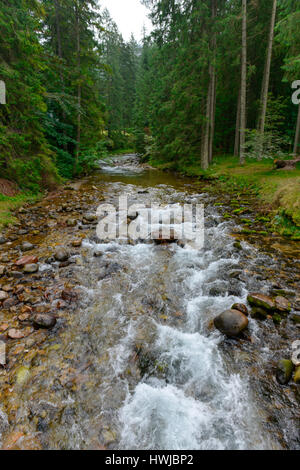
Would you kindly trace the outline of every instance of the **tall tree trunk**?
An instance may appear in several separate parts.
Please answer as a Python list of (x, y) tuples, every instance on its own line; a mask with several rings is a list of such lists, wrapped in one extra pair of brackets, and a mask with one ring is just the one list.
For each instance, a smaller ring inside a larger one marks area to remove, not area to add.
[(242, 166), (245, 162), (245, 152), (244, 148), (245, 144), (246, 117), (247, 79), (247, 0), (242, 0), (242, 48), (241, 71), (241, 109), (240, 132), (240, 163)]
[(59, 0), (54, 0), (55, 12), (56, 25), (57, 41), (57, 50), (59, 58), (62, 59), (62, 51), (61, 32), (60, 23)]
[[(206, 104), (206, 116), (203, 148), (201, 161), (201, 165), (202, 169), (206, 170), (212, 157), (213, 136), (214, 126), (214, 111), (215, 93), (216, 77), (215, 66), (216, 44), (216, 34), (214, 31), (211, 45), (211, 49), (213, 50), (213, 56), (210, 60), (209, 69), (209, 81)], [(214, 28), (214, 22), (216, 15), (216, 0), (212, 0), (211, 5), (211, 15), (212, 25)]]
[(212, 67), (210, 64), (209, 69), (209, 81), (207, 94), (206, 105), (206, 111), (204, 127), (205, 131), (204, 132), (204, 138), (202, 155), (201, 162), (201, 167), (204, 171), (208, 168), (209, 164), (209, 146), (210, 124), (211, 103), (212, 77)]
[(81, 92), (82, 94), (81, 85), (81, 75), (80, 77), (81, 60), (80, 27), (80, 17), (79, 4), (78, 0), (77, 0), (76, 5), (76, 31), (77, 53), (77, 77), (78, 81), (77, 96), (77, 104), (78, 108), (77, 115), (77, 136), (76, 151), (75, 164), (74, 169), (76, 169), (78, 162), (79, 158), (81, 135)]
[(213, 157), (213, 145), (214, 141), (215, 125), (216, 102), (216, 95), (217, 77), (215, 72), (214, 74), (212, 92), (211, 97), (212, 95), (211, 102), (211, 128), (209, 144), (209, 163), (212, 163)]
[[(216, 54), (217, 40), (216, 31), (214, 30), (213, 34), (212, 45), (213, 53), (212, 76), (211, 99), (210, 106), (211, 104), (210, 119), (210, 130), (209, 143), (208, 158), (210, 164), (212, 162), (213, 154), (214, 133), (215, 127), (215, 120), (216, 98), (216, 85), (217, 81), (216, 72)], [(217, 0), (212, 0), (212, 19), (214, 24), (217, 13)]]
[(239, 151), (240, 135), (240, 131), (241, 111), (241, 89), (239, 89), (237, 105), (236, 122), (235, 138), (234, 151), (234, 155), (237, 156), (239, 155)]
[[(55, 14), (56, 23), (57, 45), (57, 52), (61, 62), (62, 64), (63, 58), (62, 47), (61, 32), (60, 11), (60, 7), (59, 0), (54, 0)], [(61, 68), (60, 71), (60, 78), (63, 94), (65, 89), (64, 82), (64, 78), (63, 73)], [(67, 150), (66, 136), (66, 132), (64, 128), (63, 132), (64, 138), (64, 142), (63, 146), (65, 151)], [(64, 124), (66, 120), (66, 114), (64, 109), (62, 109), (62, 115)]]
[(298, 148), (300, 133), (300, 103), (298, 106), (298, 114), (296, 128), (295, 137), (293, 153), (296, 155), (298, 155)]
[(273, 0), (273, 5), (272, 12), (270, 29), (268, 45), (264, 75), (262, 86), (261, 99), (261, 113), (259, 123), (259, 130), (261, 134), (264, 134), (267, 107), (269, 86), (270, 77), (270, 73), (272, 54), (274, 36), (274, 32), (276, 15), (277, 4), (277, 0)]

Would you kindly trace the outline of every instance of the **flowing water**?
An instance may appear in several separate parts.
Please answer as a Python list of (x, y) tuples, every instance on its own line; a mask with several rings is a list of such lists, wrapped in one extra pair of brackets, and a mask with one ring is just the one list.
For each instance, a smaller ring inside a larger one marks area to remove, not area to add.
[[(144, 241), (129, 244), (115, 240), (100, 244), (95, 233), (84, 240), (80, 254), (76, 254), (72, 274), (80, 288), (80, 306), (60, 334), (49, 341), (46, 357), (31, 364), (31, 377), (16, 392), (14, 399), (18, 404), (16, 423), (38, 434), (44, 447), (55, 449), (107, 448), (112, 449), (266, 449), (299, 448), (299, 393), (297, 388), (279, 386), (274, 379), (274, 360), (286, 353), (297, 334), (296, 326), (276, 327), (272, 321), (260, 322), (250, 318), (248, 340), (226, 340), (212, 325), (213, 318), (236, 302), (245, 303), (248, 291), (269, 292), (271, 281), (262, 274), (265, 268), (277, 273), (284, 262), (287, 274), (291, 275), (289, 260), (282, 255), (276, 257), (261, 247), (242, 241), (243, 250), (236, 250), (232, 234), (234, 223), (223, 218), (219, 209), (214, 204), (216, 197), (205, 192), (190, 180), (141, 167), (131, 155), (113, 164), (102, 164), (102, 170), (84, 182), (80, 190), (102, 187), (105, 201), (117, 205), (119, 195), (127, 195), (130, 204), (201, 203), (205, 205), (205, 245), (199, 250), (173, 243), (167, 245)], [(99, 257), (93, 256), (99, 249), (103, 254)]]

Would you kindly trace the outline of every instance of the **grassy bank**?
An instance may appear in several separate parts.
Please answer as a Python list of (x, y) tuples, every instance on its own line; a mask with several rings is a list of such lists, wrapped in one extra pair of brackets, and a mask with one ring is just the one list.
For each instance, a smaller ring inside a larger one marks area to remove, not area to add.
[(207, 178), (215, 182), (221, 189), (235, 193), (244, 192), (248, 192), (256, 195), (263, 205), (269, 205), (273, 210), (272, 226), (275, 230), (284, 235), (293, 237), (295, 239), (300, 239), (300, 163), (295, 170), (273, 170), (273, 161), (265, 159), (261, 161), (248, 160), (244, 166), (240, 166), (237, 157), (229, 156), (219, 156), (214, 159), (214, 162), (207, 171), (201, 170), (200, 163), (195, 163), (188, 165), (180, 162), (175, 165), (163, 164), (158, 161), (151, 161), (151, 164), (162, 169), (174, 169), (189, 176)]
[(7, 226), (16, 222), (16, 218), (14, 217), (13, 212), (14, 211), (23, 205), (27, 202), (31, 203), (37, 201), (42, 196), (30, 193), (21, 193), (13, 197), (5, 196), (0, 193), (0, 231)]

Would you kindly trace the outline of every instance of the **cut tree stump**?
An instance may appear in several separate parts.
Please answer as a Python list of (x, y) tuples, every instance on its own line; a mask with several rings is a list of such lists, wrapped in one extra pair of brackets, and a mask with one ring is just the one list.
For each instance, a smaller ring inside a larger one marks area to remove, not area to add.
[(296, 165), (299, 161), (300, 163), (300, 157), (298, 157), (292, 160), (274, 160), (275, 169), (277, 169), (292, 170), (296, 168)]

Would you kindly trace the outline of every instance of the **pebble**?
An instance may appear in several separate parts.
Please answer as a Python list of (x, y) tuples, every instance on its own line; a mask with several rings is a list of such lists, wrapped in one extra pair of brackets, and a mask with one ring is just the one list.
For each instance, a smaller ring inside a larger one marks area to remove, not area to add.
[(34, 318), (34, 324), (39, 327), (46, 328), (52, 328), (56, 323), (56, 319), (54, 316), (46, 314), (36, 314)]
[(29, 274), (36, 273), (38, 271), (39, 267), (37, 264), (26, 264), (24, 267), (24, 273)]

